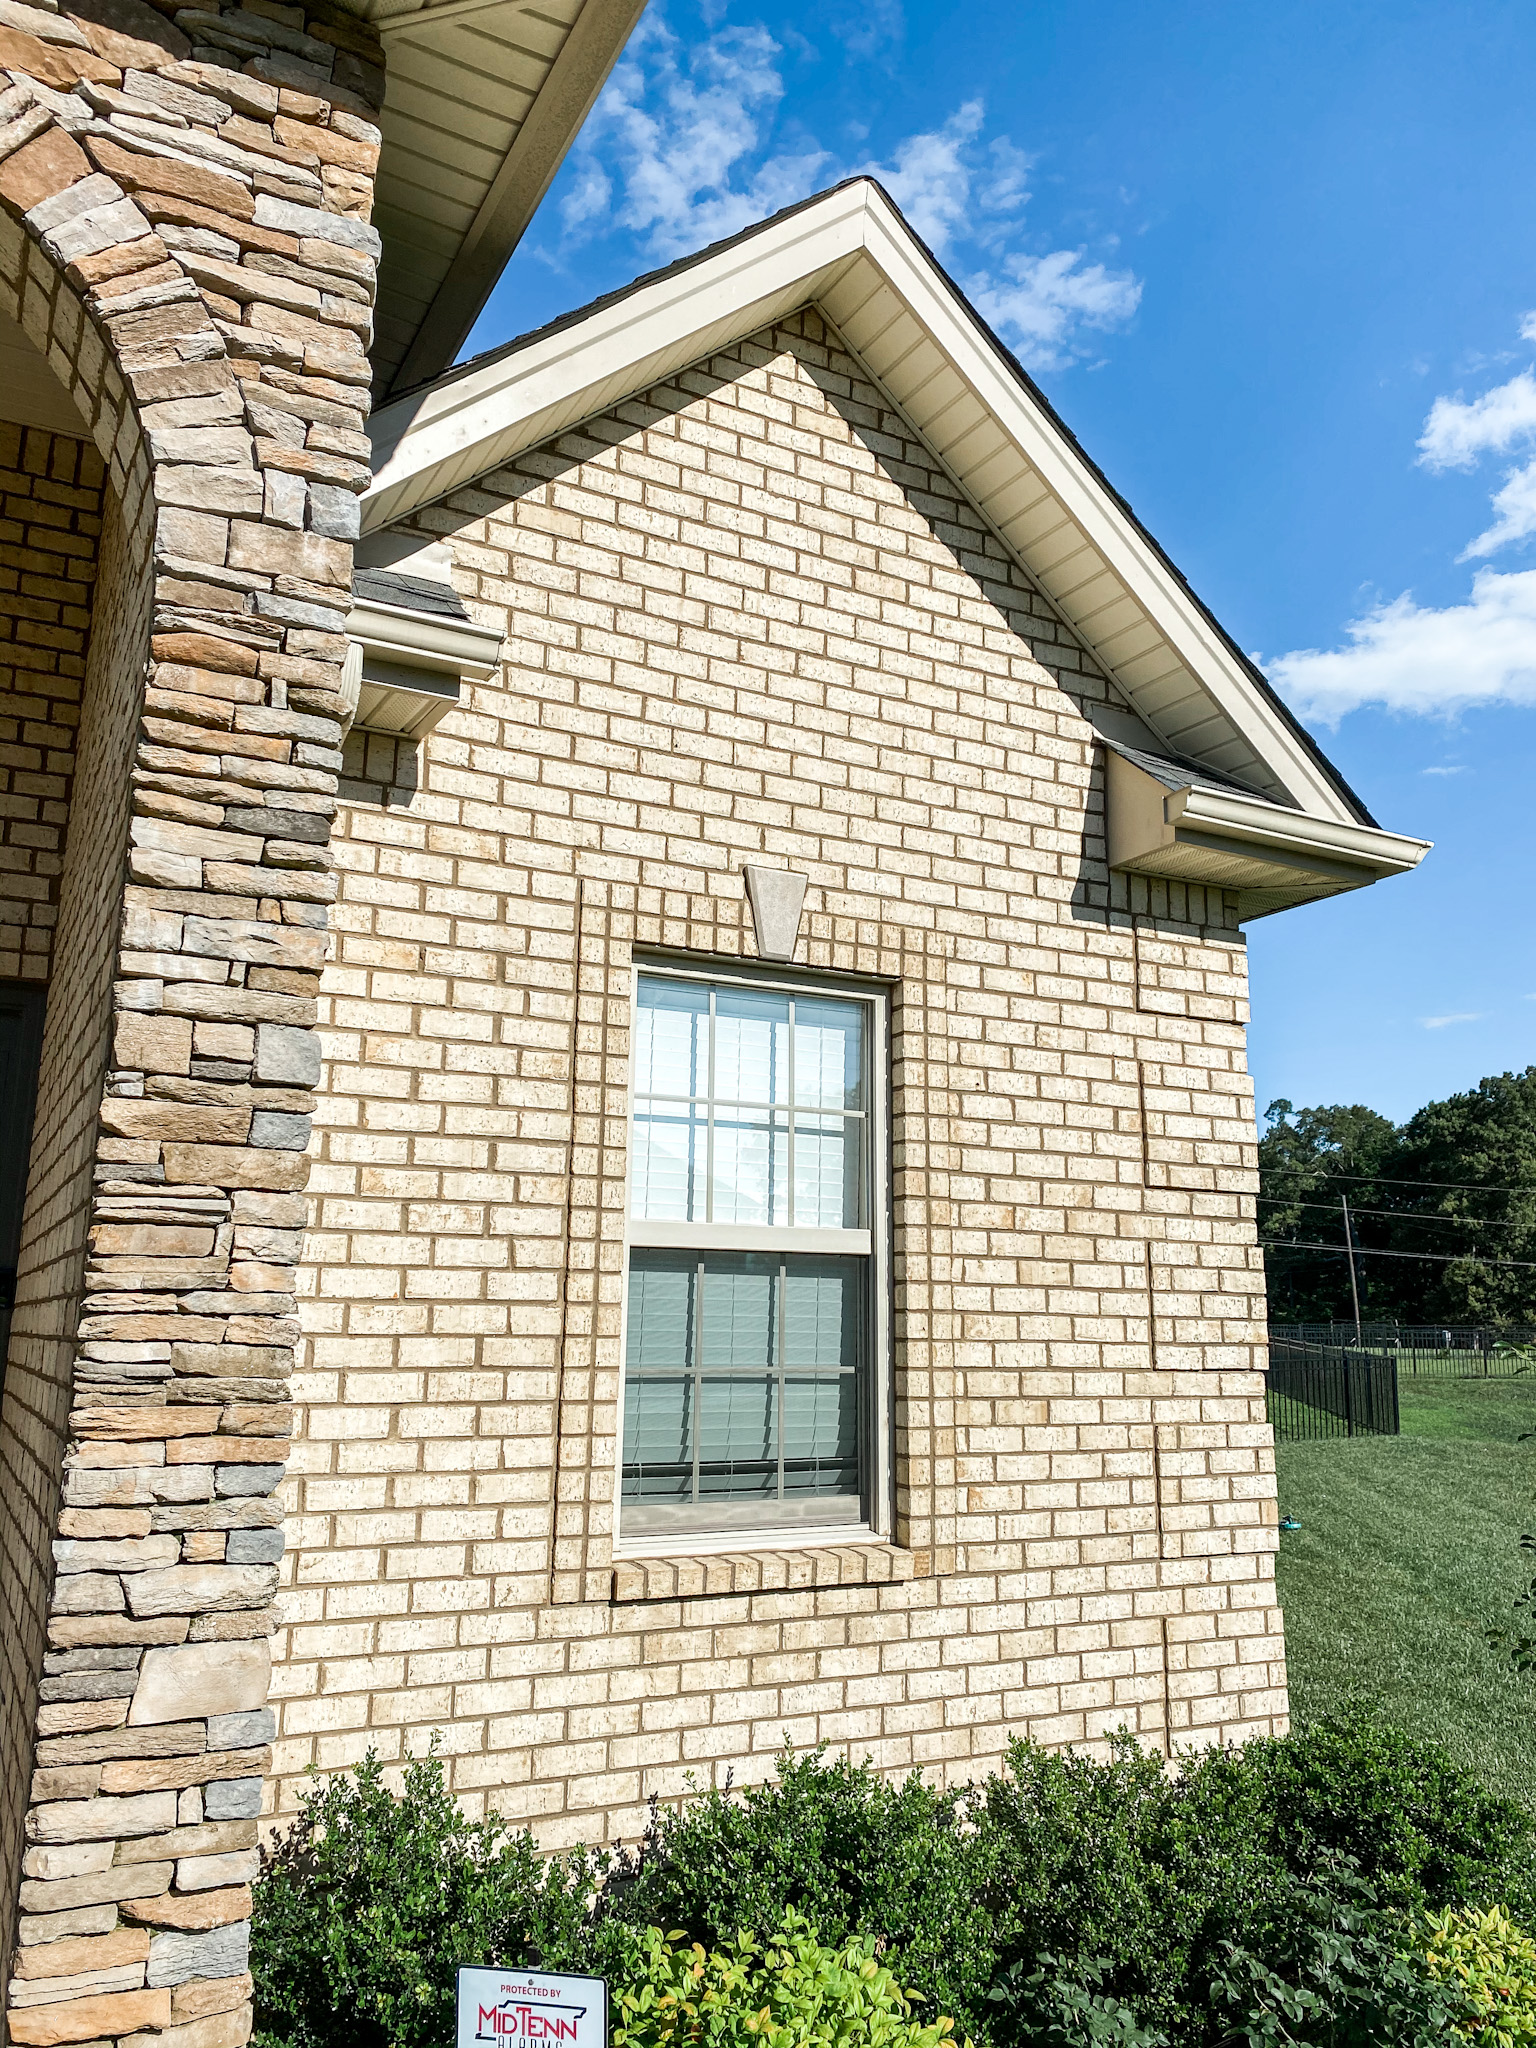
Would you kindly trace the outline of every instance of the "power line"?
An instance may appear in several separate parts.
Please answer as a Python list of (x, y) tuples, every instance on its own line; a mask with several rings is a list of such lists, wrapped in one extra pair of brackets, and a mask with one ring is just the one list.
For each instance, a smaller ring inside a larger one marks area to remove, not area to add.
[[(1437, 1223), (1454, 1223), (1480, 1229), (1499, 1228), (1510, 1230), (1529, 1230), (1531, 1225), (1500, 1220), (1442, 1214), (1352, 1207), (1351, 1213), (1356, 1216), (1375, 1216), (1397, 1221)], [(1335, 1204), (1294, 1200), (1289, 1197), (1259, 1194), (1256, 1200), (1296, 1208), (1325, 1210), (1331, 1214), (1336, 1213)]]
[[(1536, 1194), (1536, 1185), (1514, 1186), (1501, 1186), (1479, 1183), (1451, 1183), (1439, 1181), (1414, 1180), (1382, 1175), (1347, 1175), (1324, 1168), (1322, 1178), (1364, 1184), (1395, 1185), (1426, 1188), (1438, 1188), (1485, 1193), (1524, 1194)], [(1260, 1168), (1261, 1172), (1276, 1174), (1288, 1172), (1305, 1173), (1310, 1170), (1303, 1165)]]
[[(1536, 1270), (1536, 1261), (1485, 1258), (1474, 1252), (1455, 1254), (1436, 1254), (1424, 1252), (1405, 1252), (1356, 1246), (1355, 1256), (1386, 1257), (1448, 1263), (1457, 1263), (1467, 1259), (1486, 1267), (1503, 1267)], [(1343, 1256), (1348, 1254), (1349, 1248), (1343, 1244), (1289, 1240), (1261, 1239), (1257, 1240), (1263, 1248), (1305, 1249), (1332, 1253)]]

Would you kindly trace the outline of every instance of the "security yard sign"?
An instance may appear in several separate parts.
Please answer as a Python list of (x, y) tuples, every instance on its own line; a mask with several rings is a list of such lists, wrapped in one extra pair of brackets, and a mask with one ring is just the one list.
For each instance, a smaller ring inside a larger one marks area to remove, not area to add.
[(457, 2048), (521, 2048), (521, 2044), (540, 2044), (540, 2048), (607, 2048), (608, 2028), (606, 1980), (526, 1971), (461, 1967), (457, 1974)]

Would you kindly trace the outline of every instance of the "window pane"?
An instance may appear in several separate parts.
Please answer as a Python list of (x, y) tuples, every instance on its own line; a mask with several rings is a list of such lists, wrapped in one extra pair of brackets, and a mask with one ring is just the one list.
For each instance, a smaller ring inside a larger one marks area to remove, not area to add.
[(631, 1374), (640, 1371), (692, 1369), (697, 1262), (691, 1254), (671, 1251), (635, 1251), (631, 1260), (627, 1323), (626, 1370)]
[(797, 997), (795, 1007), (794, 1055), (795, 1063), (794, 1099), (799, 1106), (860, 1109), (863, 1099), (863, 1047), (866, 1007), (858, 1003)]
[(631, 1500), (685, 1502), (692, 1496), (692, 1370), (696, 1300), (696, 1264), (686, 1253), (636, 1253), (631, 1266), (627, 1335), (622, 1493)]
[(763, 1371), (777, 1368), (778, 1259), (767, 1254), (719, 1255), (706, 1259), (701, 1314), (700, 1366), (703, 1371)]
[(788, 1092), (789, 997), (767, 992), (722, 988), (717, 991), (714, 1095), (716, 1102), (768, 1104), (785, 1100)]
[(775, 1377), (736, 1375), (704, 1379), (700, 1385), (700, 1498), (722, 1500), (774, 1499), (778, 1493), (777, 1418), (777, 1381)]
[(714, 1132), (713, 1223), (783, 1225), (789, 1221), (789, 1138), (787, 1118), (754, 1117), (748, 1114), (717, 1111)]
[(700, 985), (642, 976), (638, 982), (634, 1082), (636, 1095), (662, 1094), (673, 1097), (703, 1097), (707, 1091), (707, 1058), (709, 991)]
[(688, 1377), (631, 1378), (625, 1390), (623, 1497), (634, 1500), (686, 1502), (692, 1498), (693, 1479), (690, 1416), (693, 1383)]
[(861, 1355), (866, 1262), (857, 1259), (792, 1257), (785, 1260), (784, 1307), (784, 1361), (786, 1369), (832, 1369), (856, 1367)]
[(858, 1382), (854, 1372), (830, 1376), (787, 1375), (784, 1384), (784, 1496), (857, 1494), (859, 1488), (858, 1441)]
[(823, 1116), (801, 1111), (796, 1117), (794, 1147), (794, 1225), (800, 1228), (856, 1228), (861, 1226), (861, 1156), (864, 1128), (863, 1119)]
[(631, 1162), (631, 1213), (642, 1221), (703, 1219), (707, 1130), (703, 1112), (681, 1107), (662, 1108), (641, 1102), (635, 1108)]

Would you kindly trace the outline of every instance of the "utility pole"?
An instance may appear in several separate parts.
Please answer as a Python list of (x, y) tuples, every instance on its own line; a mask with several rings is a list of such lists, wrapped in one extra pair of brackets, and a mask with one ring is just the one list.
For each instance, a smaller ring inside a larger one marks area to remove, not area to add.
[(1355, 1249), (1350, 1211), (1347, 1196), (1341, 1192), (1341, 1203), (1346, 1245), (1348, 1251), (1349, 1267), (1356, 1333), (1357, 1347), (1363, 1344)]

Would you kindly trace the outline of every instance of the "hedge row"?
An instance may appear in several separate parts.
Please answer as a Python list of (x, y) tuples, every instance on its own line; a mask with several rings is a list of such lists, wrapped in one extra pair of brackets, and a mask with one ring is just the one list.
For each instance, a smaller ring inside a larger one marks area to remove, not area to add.
[(608, 1976), (631, 2044), (758, 2040), (767, 2048), (833, 2043), (929, 2048), (949, 2030), (991, 2048), (1118, 2043), (1124, 2048), (1321, 2048), (1475, 2040), (1484, 2048), (1536, 2041), (1536, 1954), (1519, 1929), (1536, 1923), (1536, 1841), (1525, 1809), (1487, 1793), (1439, 1751), (1383, 1729), (1334, 1727), (1181, 1758), (1173, 1769), (1126, 1738), (1105, 1763), (1015, 1743), (1003, 1773), (963, 1792), (885, 1780), (867, 1766), (785, 1754), (773, 1781), (745, 1792), (709, 1791), (679, 1810), (657, 1811), (637, 1848), (541, 1858), (527, 1832), (461, 1815), (434, 1755), (408, 1766), (397, 1797), (375, 1759), (312, 1790), (296, 1825), (270, 1856), (257, 1891), (253, 1947), (259, 2048), (449, 2048), (454, 2036), (454, 1973), (460, 1963), (537, 1966)]

